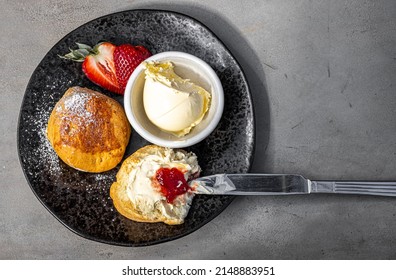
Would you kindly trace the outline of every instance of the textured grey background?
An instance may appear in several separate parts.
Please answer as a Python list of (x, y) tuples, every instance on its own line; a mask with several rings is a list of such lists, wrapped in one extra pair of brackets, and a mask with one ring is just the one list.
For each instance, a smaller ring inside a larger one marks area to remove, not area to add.
[(174, 241), (145, 248), (126, 248), (97, 243), (75, 235), (58, 222), (37, 200), (25, 180), (17, 156), (16, 135), (18, 114), (25, 88), (34, 69), (50, 48), (66, 34), (91, 19), (117, 11), (141, 8), (158, 8), (182, 12), (203, 22), (227, 45), (244, 69), (252, 91), (256, 113), (257, 145), (252, 172), (299, 173), (313, 179), (396, 180), (396, 0), (300, 1), (205, 1), (151, 1), (81, 0), (77, 1), (25, 0), (16, 1), (0, 0), (0, 110), (1, 144), (0, 164), (0, 259), (396, 259), (396, 198), (319, 195), (292, 197), (238, 197), (221, 215), (194, 233)]

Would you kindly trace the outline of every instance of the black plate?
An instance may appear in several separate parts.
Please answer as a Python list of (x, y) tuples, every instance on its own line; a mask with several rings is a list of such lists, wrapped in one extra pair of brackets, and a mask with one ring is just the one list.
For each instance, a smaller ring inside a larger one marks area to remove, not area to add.
[[(217, 128), (207, 139), (196, 145), (187, 149), (196, 153), (204, 175), (219, 173), (248, 173), (251, 164), (254, 146), (254, 123), (252, 103), (248, 85), (240, 66), (221, 41), (203, 24), (187, 16), (175, 12), (154, 10), (131, 10), (105, 16), (89, 22), (73, 31), (57, 43), (46, 55), (35, 70), (28, 84), (20, 111), (18, 133), (18, 148), (21, 165), (32, 190), (44, 206), (62, 223), (72, 231), (86, 238), (106, 243), (127, 246), (143, 246), (167, 241), (178, 238), (194, 231), (213, 219), (227, 207), (233, 198), (229, 196), (196, 196), (188, 216), (183, 225), (171, 226), (160, 223), (153, 224), (132, 222), (117, 213), (109, 196), (109, 187), (114, 180), (119, 167), (101, 174), (89, 174), (72, 169), (59, 160), (46, 139), (45, 132), (48, 119), (55, 104), (69, 87), (79, 85), (100, 91), (122, 103), (124, 98), (97, 87), (84, 77), (81, 70), (81, 64), (60, 59), (57, 55), (64, 54), (77, 42), (93, 45), (102, 40), (110, 41), (116, 44), (126, 43), (141, 44), (151, 50), (153, 54), (166, 51), (183, 51), (199, 57), (209, 63), (218, 75), (224, 88), (225, 96), (225, 108), (223, 116)], [(134, 131), (126, 153), (126, 157), (148, 143)]]

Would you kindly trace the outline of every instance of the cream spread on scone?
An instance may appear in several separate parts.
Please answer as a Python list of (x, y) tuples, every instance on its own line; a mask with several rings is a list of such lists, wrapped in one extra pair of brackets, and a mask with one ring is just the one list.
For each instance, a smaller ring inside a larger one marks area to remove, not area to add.
[(185, 192), (172, 198), (171, 202), (159, 186), (156, 175), (160, 169), (170, 169), (175, 168), (183, 174), (186, 181), (199, 175), (200, 168), (195, 154), (179, 150), (165, 149), (165, 154), (158, 153), (145, 156), (135, 168), (131, 171), (127, 188), (127, 194), (129, 198), (142, 215), (149, 217), (156, 216), (159, 212), (165, 217), (172, 219), (178, 219), (182, 220), (187, 216), (194, 194), (190, 189)]

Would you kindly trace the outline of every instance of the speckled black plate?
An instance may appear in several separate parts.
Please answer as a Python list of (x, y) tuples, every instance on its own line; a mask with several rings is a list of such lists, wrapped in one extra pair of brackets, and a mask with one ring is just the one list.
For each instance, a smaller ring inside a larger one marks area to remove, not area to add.
[[(252, 104), (249, 89), (241, 68), (222, 42), (203, 24), (187, 16), (175, 12), (154, 10), (131, 10), (105, 16), (89, 22), (73, 31), (57, 43), (46, 55), (35, 70), (27, 87), (20, 112), (18, 132), (18, 146), (20, 161), (26, 177), (34, 193), (44, 206), (62, 223), (72, 231), (84, 237), (101, 242), (118, 245), (131, 246), (144, 246), (172, 240), (193, 232), (211, 220), (224, 210), (233, 199), (229, 196), (196, 196), (188, 216), (183, 225), (169, 226), (162, 223), (150, 224), (130, 221), (116, 212), (109, 196), (109, 187), (114, 180), (119, 167), (101, 174), (89, 174), (72, 169), (59, 160), (46, 139), (45, 132), (48, 119), (55, 104), (69, 87), (77, 85), (91, 88), (103, 92), (122, 103), (122, 97), (103, 90), (86, 79), (82, 73), (80, 64), (60, 59), (57, 55), (64, 54), (77, 42), (93, 45), (102, 40), (110, 41), (119, 44), (123, 43), (142, 44), (151, 50), (153, 54), (165, 51), (183, 51), (199, 57), (209, 63), (218, 75), (224, 88), (225, 96), (225, 108), (223, 116), (216, 130), (204, 141), (187, 149), (196, 152), (204, 175), (227, 172), (232, 173), (245, 173), (249, 171), (254, 147), (254, 124)], [(125, 157), (148, 143), (137, 134), (133, 132)]]

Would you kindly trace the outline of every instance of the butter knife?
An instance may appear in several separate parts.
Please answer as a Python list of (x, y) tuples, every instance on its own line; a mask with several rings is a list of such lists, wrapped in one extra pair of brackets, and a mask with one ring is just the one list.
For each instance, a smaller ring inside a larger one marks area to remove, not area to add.
[(192, 180), (190, 185), (195, 193), (199, 194), (222, 195), (286, 195), (299, 194), (322, 193), (351, 194), (366, 195), (389, 196), (396, 196), (396, 182), (353, 181), (315, 181), (307, 179), (300, 175), (286, 174), (220, 174), (202, 177)]

